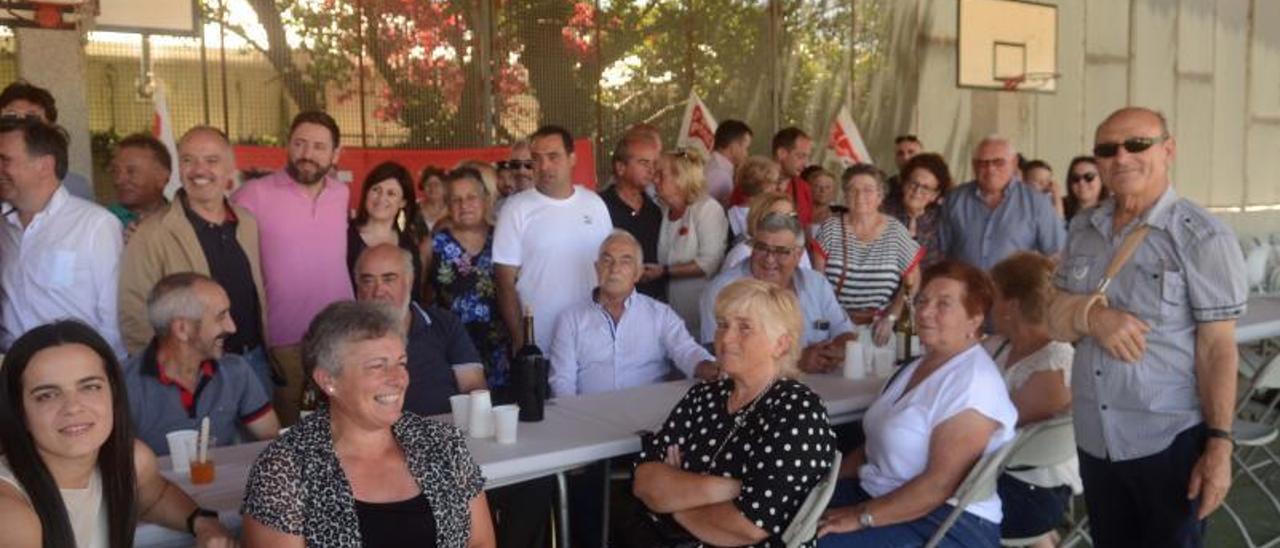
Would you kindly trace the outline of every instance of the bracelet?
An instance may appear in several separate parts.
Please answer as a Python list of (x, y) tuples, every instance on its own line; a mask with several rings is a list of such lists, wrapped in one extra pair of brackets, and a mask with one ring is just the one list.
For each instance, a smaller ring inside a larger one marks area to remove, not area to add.
[(203, 508), (197, 506), (189, 515), (186, 520), (186, 524), (188, 533), (195, 537), (194, 526), (195, 520), (201, 517), (210, 517), (218, 520), (218, 513), (215, 511)]
[(1208, 438), (1218, 438), (1228, 440), (1234, 447), (1235, 441), (1231, 433), (1223, 429), (1211, 428), (1207, 428), (1206, 433)]

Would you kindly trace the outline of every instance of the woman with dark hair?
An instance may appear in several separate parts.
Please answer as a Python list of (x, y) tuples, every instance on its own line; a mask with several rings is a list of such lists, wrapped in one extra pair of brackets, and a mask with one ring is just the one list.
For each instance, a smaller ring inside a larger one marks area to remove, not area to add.
[(1099, 174), (1097, 163), (1093, 156), (1079, 156), (1071, 160), (1067, 173), (1067, 186), (1068, 192), (1064, 202), (1064, 216), (1068, 224), (1076, 213), (1096, 206), (1103, 200), (1110, 197), (1110, 191), (1103, 186)]
[(415, 229), (420, 238), (424, 239), (437, 229), (437, 223), (448, 216), (448, 205), (445, 199), (445, 186), (446, 170), (433, 166), (427, 166), (422, 169), (418, 182), (417, 205), (418, 215), (413, 218)]
[(212, 511), (200, 510), (189, 497), (157, 472), (155, 455), (134, 437), (128, 411), (129, 406), (118, 362), (108, 344), (93, 329), (77, 321), (67, 320), (36, 327), (16, 340), (5, 357), (0, 375), (0, 443), (5, 451), (0, 460), (0, 530), (4, 530), (5, 546), (126, 548), (132, 545), (138, 519), (193, 533), (199, 546), (230, 546), (232, 542)]
[(921, 153), (912, 157), (902, 169), (902, 192), (900, 201), (886, 202), (883, 208), (885, 213), (895, 218), (907, 228), (908, 232), (925, 251), (920, 267), (926, 268), (944, 259), (938, 236), (941, 219), (942, 205), (949, 190), (955, 185), (944, 158), (934, 153)]
[[(385, 243), (396, 245), (410, 252), (414, 259), (413, 297), (418, 301), (422, 292), (420, 283), (422, 266), (418, 241), (408, 224), (417, 217), (417, 204), (414, 198), (413, 180), (409, 171), (398, 163), (389, 161), (379, 164), (370, 171), (363, 181), (360, 201), (355, 217), (349, 225), (347, 253), (348, 274), (352, 274), (357, 259), (366, 248)], [(352, 278), (353, 288), (356, 281)]]

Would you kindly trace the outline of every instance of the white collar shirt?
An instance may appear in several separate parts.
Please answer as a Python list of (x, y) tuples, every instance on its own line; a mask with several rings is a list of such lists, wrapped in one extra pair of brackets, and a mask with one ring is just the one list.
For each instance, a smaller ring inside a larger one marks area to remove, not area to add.
[(0, 290), (4, 293), (0, 306), (0, 346), (7, 350), (17, 338), (30, 329), (55, 320), (70, 318), (83, 321), (98, 331), (121, 358), (125, 353), (118, 324), (117, 299), (119, 263), (124, 243), (118, 220), (103, 207), (72, 195), (60, 185), (43, 210), (37, 213), (25, 228), (21, 223), (18, 212), (12, 204), (4, 204), (0, 233)]

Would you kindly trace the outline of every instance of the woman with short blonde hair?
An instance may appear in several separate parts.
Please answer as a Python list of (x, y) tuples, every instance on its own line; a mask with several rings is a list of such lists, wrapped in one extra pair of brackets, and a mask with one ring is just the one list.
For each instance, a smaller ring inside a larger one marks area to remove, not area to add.
[(715, 300), (715, 350), (724, 375), (721, 379), (697, 384), (686, 393), (657, 433), (645, 436), (635, 475), (634, 491), (653, 517), (652, 539), (642, 539), (638, 545), (667, 545), (689, 541), (721, 546), (780, 546), (780, 537), (808, 495), (833, 464), (835, 442), (821, 398), (794, 378), (803, 342), (803, 316), (795, 293), (769, 283), (749, 278), (733, 282), (722, 289)]
[(735, 190), (734, 195), (740, 197), (740, 201), (734, 203), (727, 213), (733, 238), (740, 238), (745, 234), (748, 224), (746, 219), (750, 201), (757, 196), (766, 193), (784, 193), (785, 186), (781, 178), (779, 165), (771, 159), (763, 156), (749, 156), (735, 169), (734, 184)]
[(700, 333), (700, 319), (698, 303), (709, 278), (718, 272), (727, 246), (727, 219), (721, 205), (707, 194), (702, 156), (694, 149), (676, 149), (662, 154), (659, 158), (655, 181), (656, 193), (661, 203), (662, 221), (660, 228), (657, 253), (658, 265), (648, 266), (650, 277), (665, 278), (667, 282), (667, 301), (683, 320), (692, 333)]

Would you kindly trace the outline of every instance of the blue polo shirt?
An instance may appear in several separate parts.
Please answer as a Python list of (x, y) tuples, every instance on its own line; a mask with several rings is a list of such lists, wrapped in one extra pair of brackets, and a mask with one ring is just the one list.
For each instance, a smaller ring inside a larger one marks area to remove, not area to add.
[(217, 361), (210, 360), (202, 364), (199, 380), (194, 391), (190, 392), (165, 375), (156, 362), (156, 343), (154, 339), (142, 354), (131, 359), (125, 366), (124, 377), (137, 438), (145, 443), (158, 455), (168, 455), (167, 433), (183, 429), (198, 429), (202, 418), (209, 417), (211, 434), (216, 445), (230, 445), (236, 440), (239, 427), (257, 420), (271, 410), (270, 402), (252, 367), (239, 355), (227, 354)]
[(433, 415), (451, 412), (449, 397), (460, 393), (454, 370), (483, 367), (480, 357), (461, 320), (451, 312), (435, 306), (422, 307), (415, 303), (411, 303), (411, 320), (406, 348), (409, 383), (405, 396), (404, 410), (423, 415)]

